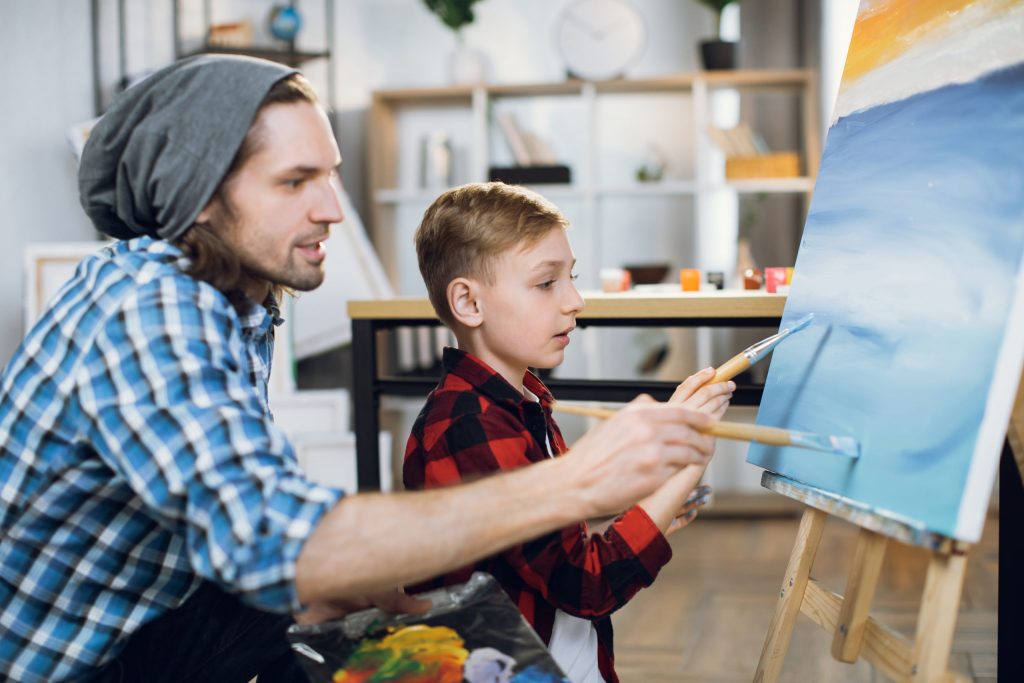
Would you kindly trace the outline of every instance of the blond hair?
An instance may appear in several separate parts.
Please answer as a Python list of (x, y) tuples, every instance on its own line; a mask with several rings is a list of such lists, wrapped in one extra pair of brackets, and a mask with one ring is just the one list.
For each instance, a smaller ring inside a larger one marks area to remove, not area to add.
[(427, 287), (429, 298), (439, 318), (451, 327), (455, 322), (447, 300), (447, 286), (457, 277), (474, 277), (493, 284), (492, 264), (496, 258), (513, 247), (526, 248), (534, 244), (556, 227), (567, 228), (570, 223), (553, 204), (536, 193), (520, 187), (497, 182), (467, 184), (447, 191), (440, 195), (426, 211), (415, 235), (415, 243), (420, 271)]

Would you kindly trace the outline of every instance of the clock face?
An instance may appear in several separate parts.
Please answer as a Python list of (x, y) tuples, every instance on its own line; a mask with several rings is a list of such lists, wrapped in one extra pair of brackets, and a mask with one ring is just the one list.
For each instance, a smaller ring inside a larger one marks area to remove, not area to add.
[(567, 68), (572, 75), (589, 80), (604, 80), (621, 76), (640, 54), (644, 44), (646, 32), (643, 20), (637, 9), (625, 0), (576, 0), (568, 5), (558, 22), (557, 41)]

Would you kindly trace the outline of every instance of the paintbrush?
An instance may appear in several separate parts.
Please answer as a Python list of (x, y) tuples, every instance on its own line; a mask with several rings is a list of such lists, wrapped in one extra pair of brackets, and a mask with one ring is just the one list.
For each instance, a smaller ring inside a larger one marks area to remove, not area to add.
[[(697, 430), (713, 436), (742, 441), (750, 441), (770, 445), (795, 447), (832, 453), (855, 459), (859, 457), (859, 444), (853, 437), (822, 435), (779, 428), (732, 422), (718, 421)], [(556, 402), (553, 406), (554, 410), (564, 413), (606, 419), (615, 414), (616, 410), (605, 408), (561, 404)]]
[(780, 343), (790, 335), (803, 329), (809, 325), (814, 316), (814, 313), (808, 313), (794, 324), (750, 346), (718, 367), (715, 375), (708, 383), (714, 383), (726, 381), (741, 373), (766, 356)]

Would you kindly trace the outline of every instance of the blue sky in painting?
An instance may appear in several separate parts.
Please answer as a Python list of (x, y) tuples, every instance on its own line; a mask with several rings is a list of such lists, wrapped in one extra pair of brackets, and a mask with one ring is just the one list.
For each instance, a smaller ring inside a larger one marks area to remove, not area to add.
[(858, 438), (863, 453), (859, 462), (810, 451), (752, 445), (747, 460), (778, 473), (923, 523), (933, 531), (953, 536), (960, 501), (1018, 279), (1024, 240), (1024, 63), (965, 84), (948, 86), (842, 117), (830, 129), (782, 326), (814, 312), (815, 324), (775, 349), (757, 423)]

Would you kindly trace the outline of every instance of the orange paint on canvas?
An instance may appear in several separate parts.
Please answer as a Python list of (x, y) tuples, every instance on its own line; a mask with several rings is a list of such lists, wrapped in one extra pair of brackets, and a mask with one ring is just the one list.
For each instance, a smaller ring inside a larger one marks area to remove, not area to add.
[(846, 82), (853, 81), (896, 58), (917, 42), (943, 27), (957, 13), (973, 5), (989, 6), (995, 11), (1001, 11), (1020, 0), (929, 0), (923, 1), (884, 0), (864, 6), (856, 21), (842, 80)]

